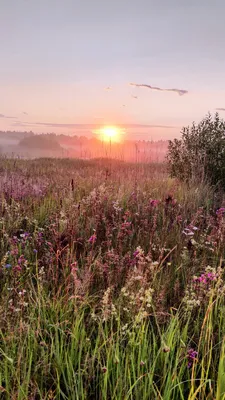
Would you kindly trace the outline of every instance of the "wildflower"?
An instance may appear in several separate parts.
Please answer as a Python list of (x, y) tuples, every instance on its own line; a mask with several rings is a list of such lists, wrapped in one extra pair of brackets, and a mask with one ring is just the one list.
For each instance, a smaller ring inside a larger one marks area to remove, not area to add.
[(207, 271), (206, 269), (206, 272), (201, 274), (199, 277), (195, 276), (193, 277), (193, 281), (197, 283), (198, 282), (205, 284), (209, 284), (209, 282), (214, 281), (217, 279), (217, 275), (216, 273), (212, 271)]
[(159, 205), (159, 200), (150, 200), (150, 205), (153, 207), (157, 207), (158, 203)]
[(121, 229), (125, 230), (130, 228), (131, 226), (131, 222), (125, 221), (123, 224), (122, 222)]
[(12, 255), (18, 255), (18, 248), (15, 248), (11, 250), (10, 253)]
[(24, 255), (21, 255), (18, 260), (18, 264), (21, 264), (25, 261), (24, 256)]
[(22, 269), (20, 265), (18, 263), (14, 268), (14, 270), (20, 272)]
[(144, 250), (139, 246), (138, 246), (133, 254), (134, 259), (135, 258), (139, 258), (144, 257)]
[(219, 208), (216, 212), (216, 213), (218, 216), (222, 216), (225, 212), (225, 207), (223, 207)]
[(16, 237), (18, 236), (13, 236), (12, 242), (13, 244), (17, 244), (19, 241), (20, 240)]
[(144, 366), (145, 364), (145, 362), (141, 360), (140, 365), (140, 366)]
[(77, 262), (73, 262), (72, 264), (71, 262), (71, 268), (73, 268), (77, 266)]
[(26, 292), (26, 290), (24, 288), (22, 291), (18, 292), (19, 297), (20, 296), (23, 296)]
[(138, 249), (133, 253), (133, 257), (136, 258), (139, 253), (139, 249)]
[(37, 249), (32, 250), (35, 252), (33, 253), (37, 253), (38, 252)]
[(182, 216), (180, 215), (177, 216), (177, 220), (178, 224), (180, 222), (182, 222)]
[(102, 370), (103, 373), (106, 373), (107, 372), (107, 368), (105, 367), (103, 367)]
[(216, 278), (216, 274), (215, 274), (211, 272), (207, 273), (207, 278), (212, 281), (213, 280), (217, 279)]
[(92, 244), (94, 244), (95, 243), (97, 239), (97, 235), (95, 233), (89, 238), (88, 242)]
[(190, 236), (194, 235), (194, 232), (189, 229), (190, 228), (186, 228), (181, 232), (186, 236)]
[(20, 234), (20, 237), (24, 239), (25, 239), (29, 238), (30, 234), (31, 233), (25, 232), (22, 234)]
[(207, 281), (204, 274), (202, 274), (198, 279), (198, 281), (203, 283), (207, 283)]
[(4, 267), (8, 269), (12, 267), (12, 265), (8, 263), (7, 265), (6, 263)]
[(188, 368), (191, 368), (193, 364), (194, 360), (195, 361), (198, 354), (199, 353), (192, 348), (188, 350), (187, 354), (188, 364)]

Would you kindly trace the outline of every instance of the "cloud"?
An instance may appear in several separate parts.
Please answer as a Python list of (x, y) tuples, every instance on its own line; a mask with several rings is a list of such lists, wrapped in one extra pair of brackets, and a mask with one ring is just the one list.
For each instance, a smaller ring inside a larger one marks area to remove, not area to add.
[(34, 126), (32, 124), (24, 123), (20, 121), (17, 121), (11, 124), (12, 127), (22, 127), (27, 128), (25, 127)]
[(221, 111), (225, 111), (225, 108), (217, 108), (214, 110)]
[[(44, 127), (72, 129), (76, 130), (91, 131), (97, 129), (101, 126), (102, 126), (102, 123), (86, 124), (75, 124), (77, 123), (71, 124), (63, 123), (37, 122), (33, 122), (35, 123), (17, 121), (17, 122), (13, 123), (12, 126), (29, 127)], [(129, 123), (131, 124), (119, 124), (120, 127), (126, 129), (138, 129), (147, 128), (151, 129), (156, 128), (170, 129), (174, 129), (178, 128), (177, 126), (163, 125), (140, 124), (135, 124)]]
[(148, 129), (157, 128), (170, 129), (174, 129), (178, 128), (177, 126), (163, 125), (159, 125), (143, 124), (120, 124), (121, 127), (126, 128), (136, 129), (139, 128), (150, 128)]
[(17, 117), (7, 116), (3, 114), (0, 114), (0, 118), (11, 119), (17, 119)]
[(76, 124), (60, 123), (55, 123), (43, 122), (45, 123), (38, 122), (34, 122), (36, 123), (32, 123), (37, 126), (41, 126), (57, 128), (70, 128), (68, 129), (81, 128), (83, 126), (87, 126), (89, 125), (81, 124)]
[(181, 96), (187, 94), (188, 92), (187, 90), (171, 88), (167, 89), (159, 88), (161, 87), (156, 87), (146, 84), (140, 84), (134, 83), (130, 83), (131, 86), (139, 87), (143, 87), (153, 90), (161, 91), (165, 91), (174, 92)]
[[(82, 129), (86, 130), (89, 129), (95, 129), (99, 127), (99, 125), (103, 125), (101, 124), (69, 124), (63, 123), (65, 124), (53, 123), (35, 123), (36, 126), (40, 126), (60, 128)], [(122, 128), (166, 128), (168, 129), (175, 128), (174, 126), (162, 125), (139, 124), (138, 124), (120, 124), (118, 125)]]

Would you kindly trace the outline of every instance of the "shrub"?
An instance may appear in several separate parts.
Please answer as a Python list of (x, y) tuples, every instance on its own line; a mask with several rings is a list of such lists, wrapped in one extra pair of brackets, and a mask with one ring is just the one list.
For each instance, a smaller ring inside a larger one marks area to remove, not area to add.
[(176, 139), (169, 142), (167, 159), (169, 167), (169, 171), (172, 177), (176, 177), (183, 181), (189, 182), (194, 180), (198, 182), (202, 182), (205, 181), (213, 185), (219, 185), (225, 188), (225, 122), (220, 118), (218, 113), (216, 113), (213, 119), (210, 113), (197, 125), (193, 122), (191, 127), (188, 126), (183, 128), (181, 132), (182, 136), (180, 140)]

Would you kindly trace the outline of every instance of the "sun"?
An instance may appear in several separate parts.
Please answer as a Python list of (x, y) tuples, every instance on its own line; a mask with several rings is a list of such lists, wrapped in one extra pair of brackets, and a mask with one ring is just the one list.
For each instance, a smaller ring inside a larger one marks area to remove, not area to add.
[(120, 128), (113, 126), (106, 126), (100, 129), (99, 129), (98, 133), (100, 137), (101, 140), (105, 142), (120, 142), (122, 133)]

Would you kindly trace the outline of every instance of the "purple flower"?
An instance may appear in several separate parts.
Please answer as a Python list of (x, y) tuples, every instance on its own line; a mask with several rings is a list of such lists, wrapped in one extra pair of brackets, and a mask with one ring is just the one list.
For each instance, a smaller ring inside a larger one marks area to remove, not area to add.
[(138, 256), (139, 252), (139, 250), (137, 250), (133, 253), (133, 257), (136, 258)]
[(6, 263), (4, 267), (8, 269), (12, 267), (12, 265), (8, 263), (7, 265)]
[(194, 360), (195, 361), (198, 354), (199, 353), (192, 348), (188, 350), (187, 354), (188, 364), (188, 368), (191, 368), (193, 364)]
[(216, 212), (217, 215), (222, 216), (225, 212), (225, 207), (220, 207), (222, 208), (219, 208)]
[(37, 253), (38, 252), (37, 249), (32, 250), (35, 252), (33, 253)]
[(20, 265), (21, 264), (25, 261), (24, 256), (25, 255), (21, 255), (18, 260), (18, 264)]
[(19, 241), (19, 239), (15, 236), (13, 236), (12, 241), (13, 244), (17, 244)]
[(88, 242), (94, 244), (97, 239), (97, 237), (95, 233), (89, 238)]

